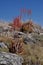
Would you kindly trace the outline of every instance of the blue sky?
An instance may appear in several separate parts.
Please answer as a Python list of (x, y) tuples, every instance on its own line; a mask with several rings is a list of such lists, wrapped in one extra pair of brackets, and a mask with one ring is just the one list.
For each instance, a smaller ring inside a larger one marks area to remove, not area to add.
[[(18, 17), (16, 16), (20, 15), (20, 9), (24, 8), (29, 9), (33, 10), (32, 11), (31, 17), (34, 22), (40, 24), (38, 25), (42, 25), (43, 27), (43, 0), (0, 0), (0, 20), (10, 21), (14, 19), (12, 18)], [(22, 19), (24, 17), (23, 15)], [(29, 17), (28, 15), (27, 18)]]

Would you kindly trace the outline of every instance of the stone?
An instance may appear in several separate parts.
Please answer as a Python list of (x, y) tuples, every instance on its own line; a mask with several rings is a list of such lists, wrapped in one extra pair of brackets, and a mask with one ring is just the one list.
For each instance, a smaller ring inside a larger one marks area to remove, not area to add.
[(1, 51), (5, 52), (9, 52), (9, 50), (7, 46), (4, 42), (0, 41), (0, 51), (3, 52)]
[(23, 58), (22, 57), (15, 54), (3, 52), (0, 52), (0, 65), (22, 65), (23, 62)]

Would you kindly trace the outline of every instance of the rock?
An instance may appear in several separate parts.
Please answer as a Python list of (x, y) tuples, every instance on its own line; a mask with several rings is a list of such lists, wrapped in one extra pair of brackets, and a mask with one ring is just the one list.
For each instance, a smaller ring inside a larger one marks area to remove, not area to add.
[(36, 40), (28, 37), (27, 37), (25, 38), (24, 39), (24, 43), (27, 44), (31, 43), (31, 44), (36, 43)]
[(14, 31), (14, 38), (20, 38), (26, 35), (25, 34), (25, 33), (17, 31)]
[(0, 42), (0, 47), (4, 48), (8, 48), (7, 47), (4, 42)]
[(23, 62), (23, 58), (22, 57), (15, 54), (3, 52), (0, 52), (0, 65), (22, 65)]
[(0, 42), (0, 51), (7, 52), (10, 50), (8, 48), (7, 45), (5, 45), (5, 43), (1, 41)]
[(23, 38), (25, 44), (35, 44), (40, 46), (43, 47), (43, 35), (37, 34), (38, 33), (34, 33), (30, 34), (26, 34), (28, 35)]

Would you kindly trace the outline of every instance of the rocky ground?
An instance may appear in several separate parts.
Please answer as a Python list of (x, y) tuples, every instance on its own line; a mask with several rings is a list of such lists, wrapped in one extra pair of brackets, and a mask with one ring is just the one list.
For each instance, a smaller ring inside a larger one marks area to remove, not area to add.
[(25, 23), (22, 28), (18, 31), (13, 31), (13, 36), (12, 37), (0, 36), (0, 65), (43, 65), (43, 36), (41, 27), (37, 25), (37, 26), (31, 23)]

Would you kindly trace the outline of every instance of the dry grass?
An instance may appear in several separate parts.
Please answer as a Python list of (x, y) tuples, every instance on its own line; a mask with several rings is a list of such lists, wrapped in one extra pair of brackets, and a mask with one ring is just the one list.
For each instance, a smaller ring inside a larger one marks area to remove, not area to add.
[(43, 65), (43, 47), (37, 46), (39, 45), (36, 45), (32, 44), (34, 45), (28, 44), (30, 45), (24, 45), (24, 48), (26, 53), (23, 55), (22, 56), (24, 59), (24, 65), (28, 64), (29, 62), (30, 64), (31, 65), (32, 62), (34, 65), (38, 62), (39, 64), (37, 65), (41, 64), (39, 65)]

